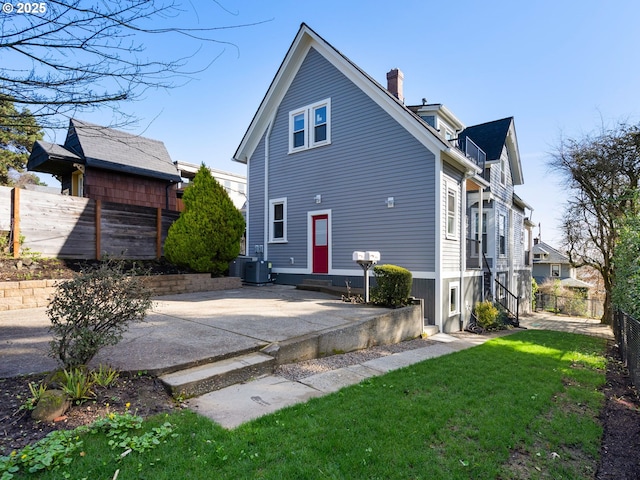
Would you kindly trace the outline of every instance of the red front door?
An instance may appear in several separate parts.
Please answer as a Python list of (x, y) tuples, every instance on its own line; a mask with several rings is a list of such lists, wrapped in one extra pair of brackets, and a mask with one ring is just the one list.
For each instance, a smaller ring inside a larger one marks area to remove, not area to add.
[(328, 214), (313, 216), (312, 219), (313, 230), (312, 232), (313, 242), (313, 249), (312, 253), (313, 261), (313, 273), (328, 273), (328, 264), (329, 254), (328, 243), (329, 239), (328, 234)]

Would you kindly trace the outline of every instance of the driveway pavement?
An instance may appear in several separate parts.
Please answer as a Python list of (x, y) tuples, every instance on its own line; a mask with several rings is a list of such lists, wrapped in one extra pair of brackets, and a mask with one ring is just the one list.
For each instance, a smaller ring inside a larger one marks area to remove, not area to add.
[[(375, 317), (381, 313), (381, 308), (349, 304), (327, 294), (298, 290), (290, 286), (271, 285), (262, 287), (246, 287), (230, 290), (156, 297), (152, 311), (143, 322), (133, 324), (117, 346), (105, 347), (93, 360), (93, 364), (106, 363), (122, 371), (158, 373), (195, 362), (203, 363), (212, 359), (254, 349), (287, 339), (315, 333)], [(51, 337), (48, 331), (50, 323), (44, 308), (0, 312), (0, 378), (25, 374), (46, 372), (56, 368), (56, 362), (47, 356)]]

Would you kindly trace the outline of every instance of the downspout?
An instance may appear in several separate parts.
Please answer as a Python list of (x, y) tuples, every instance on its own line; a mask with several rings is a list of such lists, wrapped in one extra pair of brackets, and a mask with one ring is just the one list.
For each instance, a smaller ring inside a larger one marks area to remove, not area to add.
[(268, 242), (269, 214), (270, 210), (269, 203), (269, 171), (270, 149), (270, 137), (275, 121), (276, 112), (275, 111), (269, 122), (265, 135), (265, 147), (264, 170), (264, 200), (263, 233), (263, 252), (262, 259), (268, 259)]
[(168, 210), (169, 210), (169, 189), (176, 183), (172, 181), (170, 181), (165, 188), (165, 209)]
[(464, 276), (466, 269), (467, 243), (465, 235), (466, 229), (466, 221), (462, 222), (464, 217), (465, 221), (467, 217), (467, 210), (466, 185), (467, 181), (473, 174), (467, 171), (463, 176), (460, 183), (461, 208), (460, 225), (460, 242), (461, 246), (460, 251), (460, 283), (459, 298), (459, 321), (460, 331), (462, 331), (464, 327), (464, 316), (463, 299), (465, 299)]
[[(479, 239), (478, 250), (478, 267), (481, 272), (483, 272), (483, 253), (484, 249), (483, 238), (484, 225), (483, 214), (484, 200), (483, 195), (484, 191), (484, 187), (479, 189), (479, 205), (478, 216), (479, 214), (478, 224), (477, 228), (478, 230), (477, 234)], [(484, 300), (484, 286), (482, 289), (482, 300)], [(484, 274), (481, 276), (483, 277), (482, 282), (484, 282)]]

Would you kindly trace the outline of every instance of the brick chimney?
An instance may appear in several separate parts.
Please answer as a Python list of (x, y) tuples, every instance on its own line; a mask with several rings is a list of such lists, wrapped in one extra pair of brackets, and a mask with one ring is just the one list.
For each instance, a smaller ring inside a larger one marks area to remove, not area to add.
[(386, 74), (387, 78), (387, 88), (389, 92), (397, 98), (404, 104), (403, 87), (403, 81), (404, 77), (403, 72), (396, 68), (390, 71)]

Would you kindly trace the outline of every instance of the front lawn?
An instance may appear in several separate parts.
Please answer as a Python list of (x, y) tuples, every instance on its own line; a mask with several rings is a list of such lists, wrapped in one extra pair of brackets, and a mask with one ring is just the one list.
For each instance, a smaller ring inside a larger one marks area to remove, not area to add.
[(56, 471), (40, 474), (38, 478), (70, 478), (112, 479), (117, 472), (118, 479), (249, 479), (381, 478), (424, 479), (594, 478), (602, 432), (598, 417), (604, 398), (599, 388), (605, 383), (605, 340), (566, 333), (530, 330), (495, 339), (477, 347), (417, 364), (252, 421), (230, 432), (187, 410), (145, 422), (145, 430), (170, 422), (173, 434), (162, 438), (156, 448), (139, 453), (132, 452), (122, 457), (123, 448), (110, 449), (105, 434), (83, 435), (83, 446), (73, 454), (73, 462)]

